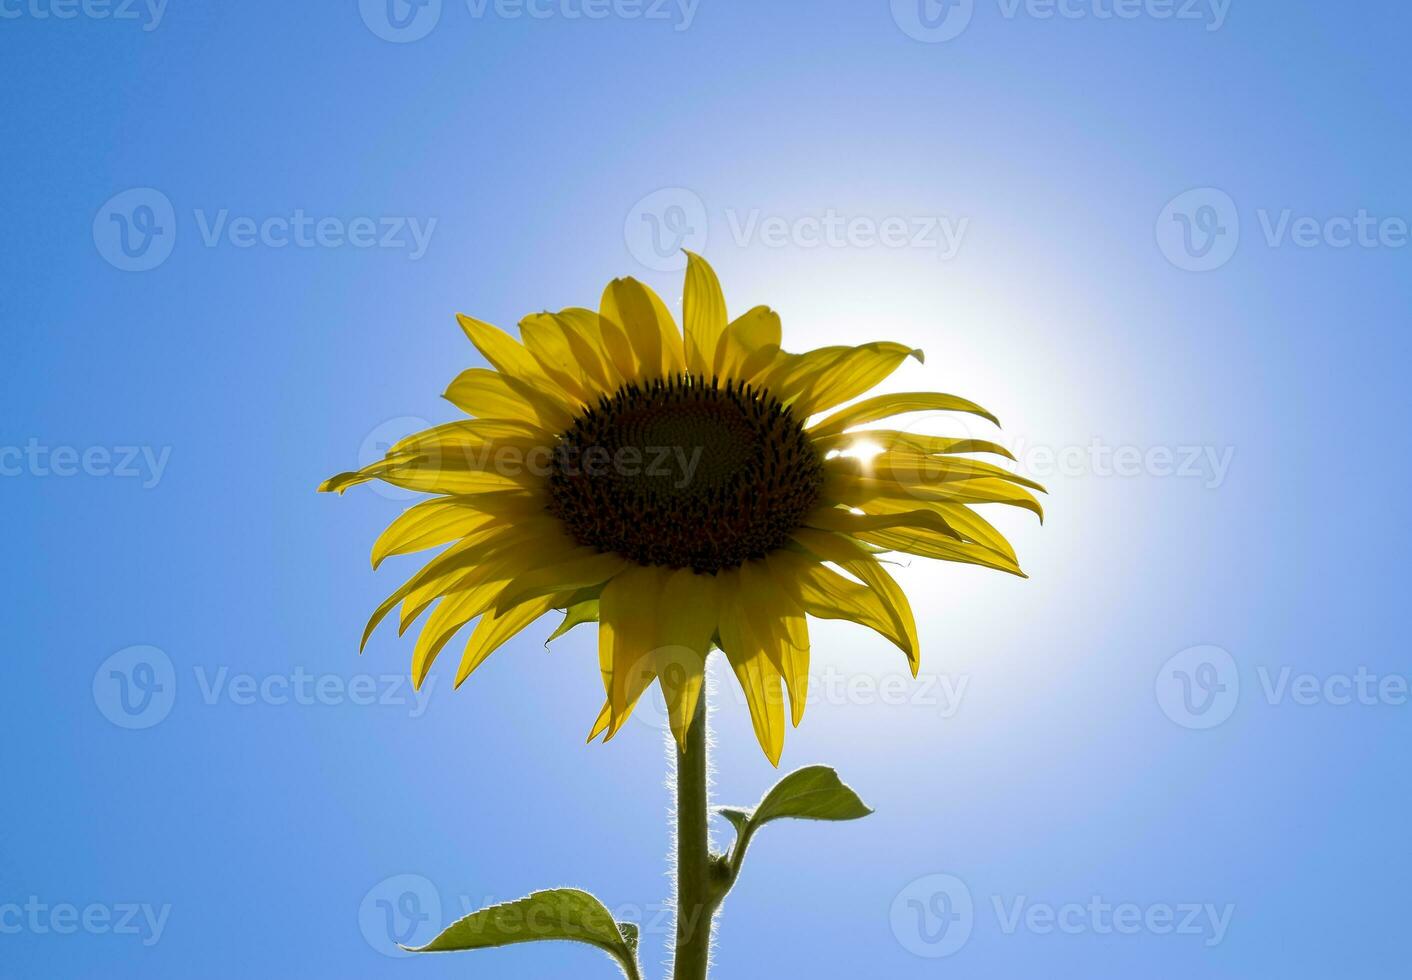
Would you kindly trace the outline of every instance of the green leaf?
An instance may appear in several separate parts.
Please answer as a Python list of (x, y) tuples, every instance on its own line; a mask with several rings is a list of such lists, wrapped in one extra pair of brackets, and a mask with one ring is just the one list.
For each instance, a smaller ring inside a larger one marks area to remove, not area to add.
[(563, 622), (545, 642), (546, 646), (554, 640), (562, 636), (576, 626), (584, 623), (597, 621), (599, 617), (599, 600), (595, 598), (571, 604), (566, 610)]
[(489, 948), (536, 941), (575, 941), (594, 946), (612, 955), (632, 978), (637, 976), (636, 959), (638, 927), (632, 924), (615, 922), (609, 910), (591, 894), (577, 889), (553, 889), (533, 893), (526, 898), (481, 909), (455, 922), (428, 944), (411, 950), (415, 952), (445, 952)]
[(767, 794), (753, 811), (720, 807), (719, 812), (731, 822), (740, 833), (747, 824), (753, 830), (770, 821), (783, 818), (839, 821), (861, 818), (872, 813), (852, 789), (842, 783), (835, 770), (826, 766), (809, 766), (787, 775)]
[(717, 811), (733, 825), (738, 836), (743, 832), (751, 816), (751, 810), (724, 807), (718, 807)]
[(852, 789), (842, 783), (834, 769), (824, 766), (809, 766), (787, 775), (776, 784), (753, 810), (733, 807), (717, 807), (716, 811), (731, 823), (738, 835), (735, 845), (728, 854), (720, 858), (721, 877), (716, 887), (716, 901), (720, 901), (733, 886), (740, 873), (746, 851), (758, 829), (770, 821), (786, 818), (837, 821), (857, 819), (872, 813)]

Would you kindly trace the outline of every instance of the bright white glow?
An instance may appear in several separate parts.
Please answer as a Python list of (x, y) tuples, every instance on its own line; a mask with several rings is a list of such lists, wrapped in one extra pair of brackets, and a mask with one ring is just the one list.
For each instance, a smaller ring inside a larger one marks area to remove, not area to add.
[(866, 466), (871, 463), (874, 458), (885, 451), (885, 447), (866, 437), (860, 437), (837, 452), (839, 456), (847, 458), (855, 458), (859, 460)]

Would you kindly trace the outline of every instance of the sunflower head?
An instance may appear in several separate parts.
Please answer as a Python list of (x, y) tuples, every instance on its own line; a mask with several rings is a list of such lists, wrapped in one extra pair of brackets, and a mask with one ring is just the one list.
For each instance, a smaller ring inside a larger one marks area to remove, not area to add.
[(374, 567), (389, 555), (443, 549), (375, 611), (363, 639), (398, 605), (404, 630), (430, 609), (413, 651), (413, 681), (420, 685), (443, 646), (474, 620), (456, 678), (457, 686), (500, 645), (551, 609), (566, 613), (556, 637), (579, 623), (597, 622), (605, 704), (589, 736), (616, 734), (649, 684), (660, 683), (675, 737), (683, 744), (701, 694), (706, 658), (714, 648), (723, 651), (746, 694), (756, 735), (776, 765), (783, 745), (786, 699), (794, 725), (802, 718), (808, 686), (808, 617), (850, 620), (875, 630), (899, 647), (917, 672), (917, 633), (908, 601), (878, 557), (889, 550), (1022, 574), (1007, 539), (972, 509), (978, 503), (1003, 503), (1042, 513), (1032, 482), (976, 455), (1009, 453), (996, 443), (862, 427), (911, 411), (956, 411), (996, 419), (973, 402), (951, 395), (917, 392), (861, 397), (917, 351), (895, 343), (826, 347), (800, 354), (783, 351), (779, 317), (763, 306), (730, 321), (717, 277), (704, 260), (689, 254), (681, 331), (656, 293), (631, 278), (610, 282), (596, 312), (576, 308), (522, 319), (519, 339), (463, 314), (459, 324), (491, 367), (465, 369), (445, 394), (468, 417), (409, 436), (368, 467), (327, 479), (320, 489), (339, 492), (372, 479), (431, 494), (388, 526), (373, 548)]

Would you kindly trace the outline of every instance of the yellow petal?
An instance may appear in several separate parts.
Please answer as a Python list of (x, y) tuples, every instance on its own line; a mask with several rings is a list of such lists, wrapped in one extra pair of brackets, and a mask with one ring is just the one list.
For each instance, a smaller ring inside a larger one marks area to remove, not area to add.
[(514, 378), (538, 388), (550, 389), (549, 380), (528, 350), (507, 333), (488, 323), (463, 314), (457, 314), (458, 323), (476, 348), (497, 371), (508, 378)]
[(560, 312), (543, 314), (555, 322), (563, 335), (571, 356), (580, 368), (590, 403), (598, 395), (610, 393), (618, 388), (621, 383), (609, 354), (605, 350), (600, 318), (596, 312), (583, 309), (571, 308)]
[(839, 574), (821, 563), (812, 556), (781, 550), (771, 554), (766, 560), (774, 571), (781, 585), (808, 615), (818, 618), (853, 622), (875, 631), (907, 653), (908, 638), (899, 630), (882, 602), (872, 590)]
[(610, 738), (620, 729), (637, 699), (656, 676), (656, 651), (660, 645), (658, 619), (664, 585), (670, 573), (667, 569), (631, 564), (616, 575), (604, 586), (600, 602), (600, 666), (607, 662), (609, 671), (608, 700), (612, 711), (608, 732)]
[(974, 543), (958, 541), (923, 529), (899, 530), (895, 529), (871, 531), (857, 535), (860, 540), (877, 545), (891, 551), (907, 553), (933, 559), (973, 564), (1006, 572), (1022, 578), (1027, 577), (1016, 562), (990, 549)]
[(611, 705), (605, 701), (603, 706), (598, 714), (587, 738), (587, 741), (591, 742), (608, 729), (611, 719)]
[(850, 348), (825, 348), (802, 355), (803, 360), (791, 366), (786, 378), (769, 380), (769, 389), (782, 401), (792, 405), (798, 417), (804, 418), (861, 395), (886, 378), (910, 355), (922, 361), (922, 352), (896, 343), (876, 342)]
[[(409, 489), (435, 493), (466, 494), (519, 489), (534, 489), (541, 485), (551, 463), (551, 451), (541, 432), (531, 429), (535, 434), (493, 439), (482, 439), (459, 430), (452, 424), (423, 432), (398, 444), (414, 447), (407, 451), (398, 451), (357, 471), (340, 474), (325, 481), (318, 489), (342, 493), (350, 487), (375, 479)], [(496, 422), (496, 426), (513, 424)]]
[(660, 610), (660, 632), (655, 669), (662, 689), (672, 731), (680, 747), (684, 752), (689, 725), (694, 715), (704, 681), (704, 665), (719, 624), (719, 599), (718, 576), (697, 574), (688, 569), (680, 569), (671, 573), (663, 586)]
[(870, 514), (908, 513), (918, 508), (924, 508), (935, 513), (965, 540), (981, 545), (1007, 558), (1012, 562), (1017, 562), (1016, 554), (1006, 538), (988, 522), (964, 504), (930, 501), (921, 501), (911, 497), (901, 500), (882, 497), (875, 497), (867, 502), (866, 507)]
[(766, 306), (757, 306), (730, 323), (718, 340), (714, 358), (714, 373), (723, 379), (752, 380), (753, 374), (747, 377), (745, 367), (751, 356), (764, 351), (752, 366), (756, 374), (763, 365), (771, 363), (780, 349), (782, 332), (779, 316)]
[(768, 654), (764, 644), (753, 628), (746, 613), (739, 574), (730, 572), (720, 573), (721, 605), (719, 633), (722, 647), (745, 694), (757, 739), (772, 765), (777, 766), (782, 752), (785, 729), (781, 676)]
[(493, 600), (499, 588), (499, 583), (459, 591), (444, 597), (436, 605), (419, 635), (413, 651), (412, 676), (414, 688), (419, 689), (436, 658), (452, 636), (472, 619), (484, 612)]
[[(493, 599), (507, 582), (533, 568), (549, 564), (569, 554), (571, 549), (557, 539), (558, 526), (549, 518), (523, 520), (511, 528), (496, 527), (472, 535), (448, 549), (427, 567), (437, 569), (434, 574), (421, 580), (403, 597), (398, 633), (405, 632), (420, 614), (438, 598), (489, 585), (495, 586), (489, 595)], [(488, 607), (482, 604), (477, 611)], [(535, 544), (533, 550), (525, 546)]]
[(427, 454), (438, 450), (485, 446), (507, 441), (550, 444), (553, 434), (528, 420), (494, 419), (470, 419), (441, 424), (405, 437), (392, 445), (386, 455), (391, 456), (413, 453)]
[(764, 561), (747, 561), (740, 567), (741, 589), (747, 613), (756, 635), (767, 643), (767, 652), (783, 678), (790, 701), (792, 724), (797, 727), (801, 720), (807, 703), (809, 651), (807, 628), (802, 611), (777, 583), (769, 566)]
[(839, 532), (887, 549), (933, 558), (981, 565), (1025, 577), (1008, 542), (986, 523), (961, 505), (941, 505), (923, 506), (914, 501), (910, 508), (904, 503), (888, 501), (882, 506), (873, 500), (868, 506), (878, 512), (866, 514), (828, 505), (817, 508), (806, 517), (804, 523), (808, 527)]
[(895, 415), (921, 411), (957, 411), (978, 415), (998, 425), (996, 417), (973, 402), (951, 395), (936, 393), (913, 392), (879, 395), (859, 402), (830, 415), (810, 428), (809, 433), (812, 437), (821, 438), (840, 433), (850, 428)]
[(600, 305), (600, 315), (606, 320), (621, 326), (626, 333), (639, 367), (637, 380), (648, 380), (680, 374), (685, 370), (685, 358), (682, 338), (667, 308), (654, 291), (632, 278), (614, 279), (605, 289)]
[(456, 675), (455, 686), (459, 687), (470, 674), (501, 645), (553, 608), (562, 597), (551, 595), (536, 598), (512, 607), (502, 612), (491, 610), (484, 613), (468, 641)]
[(509, 584), (496, 604), (498, 610), (503, 610), (537, 596), (595, 586), (605, 582), (626, 568), (629, 563), (617, 554), (596, 552), (589, 548), (579, 547), (566, 556), (520, 575)]
[(459, 409), (477, 418), (535, 421), (551, 432), (564, 432), (571, 420), (571, 415), (560, 399), (546, 396), (525, 383), (484, 368), (472, 368), (464, 371), (452, 382), (443, 396)]
[(861, 474), (893, 479), (900, 483), (927, 486), (980, 478), (993, 478), (1017, 484), (1041, 492), (1046, 492), (1041, 484), (991, 463), (963, 457), (927, 455), (902, 448), (896, 448), (874, 456), (868, 461), (847, 457), (836, 457), (826, 462), (826, 469), (841, 469)]
[(527, 316), (521, 320), (519, 326), (523, 344), (548, 378), (581, 403), (592, 401), (589, 391), (600, 386), (590, 384), (581, 354), (577, 354), (559, 320), (553, 314), (541, 313)]
[(556, 314), (598, 352), (608, 378), (608, 393), (637, 376), (637, 362), (630, 343), (621, 326), (604, 318), (597, 312), (581, 308), (568, 308)]
[(404, 616), (402, 630), (437, 596), (453, 590), (453, 586), (464, 588), (485, 579), (499, 567), (492, 559), (502, 556), (519, 564), (513, 565), (513, 575), (535, 561), (544, 561), (546, 552), (543, 547), (530, 551), (520, 547), (525, 540), (544, 535), (544, 527), (532, 521), (523, 521), (511, 527), (490, 529), (492, 533), (482, 536), (476, 533), (452, 545), (429, 562), (379, 605), (367, 623), (360, 644), (360, 652), (364, 649), (372, 633), (391, 609), (404, 600), (414, 604), (416, 612), (409, 617)]
[(919, 646), (914, 618), (908, 601), (903, 591), (872, 555), (851, 539), (836, 533), (798, 527), (791, 535), (792, 539), (823, 560), (833, 562), (856, 576), (877, 595), (898, 634), (905, 639), (904, 651), (907, 655), (914, 677), (919, 665)]
[(617, 727), (613, 726), (613, 708), (611, 702), (606, 700), (588, 736), (588, 741), (592, 741), (599, 736), (606, 733), (605, 742), (611, 740), (621, 729), (622, 722), (630, 717), (641, 696), (650, 685), (654, 676), (650, 669), (634, 669), (629, 676), (629, 687), (626, 704), (626, 708), (623, 712)]
[(702, 257), (687, 251), (688, 262), (684, 287), (683, 314), (687, 371), (710, 379), (714, 366), (714, 355), (721, 336), (727, 327), (726, 305), (719, 281), (710, 265)]
[[(377, 476), (385, 482), (408, 490), (444, 494), (471, 494), (536, 488), (544, 481), (540, 466), (547, 466), (549, 459), (545, 447), (502, 447), (483, 452), (452, 457), (441, 453), (436, 456), (417, 456)], [(498, 454), (502, 449), (509, 455), (502, 459)], [(544, 459), (536, 461), (539, 454)]]
[(384, 458), (356, 471), (340, 473), (325, 480), (318, 486), (318, 492), (335, 492), (341, 495), (348, 489), (374, 479), (379, 479), (401, 467), (408, 465), (417, 457), (408, 454)]
[(950, 527), (940, 515), (933, 511), (921, 508), (909, 511), (878, 514), (858, 514), (842, 508), (827, 505), (816, 509), (805, 517), (804, 524), (809, 527), (855, 535), (864, 532), (904, 527), (925, 528), (960, 541), (960, 535)]
[[(475, 504), (473, 498), (455, 497), (441, 497), (423, 501), (409, 508), (382, 532), (372, 548), (372, 564), (375, 570), (388, 556), (407, 554), (435, 547), (465, 537), (473, 532), (494, 526), (505, 526), (506, 514), (492, 513)], [(530, 516), (543, 506), (536, 494), (517, 495), (523, 516)]]
[(1023, 488), (999, 479), (982, 478), (931, 484), (905, 483), (890, 478), (839, 475), (835, 472), (829, 475), (824, 488), (824, 498), (853, 507), (866, 507), (874, 500), (883, 499), (898, 501), (944, 502), (960, 504), (1001, 503), (1030, 510), (1043, 520), (1043, 508), (1037, 499)]
[(991, 441), (963, 438), (952, 438), (892, 430), (876, 430), (870, 429), (841, 432), (821, 437), (815, 432), (809, 433), (816, 448), (824, 452), (832, 450), (847, 451), (853, 444), (864, 442), (885, 451), (897, 448), (909, 449), (917, 453), (928, 454), (990, 453), (1014, 460), (1013, 454), (1004, 446)]

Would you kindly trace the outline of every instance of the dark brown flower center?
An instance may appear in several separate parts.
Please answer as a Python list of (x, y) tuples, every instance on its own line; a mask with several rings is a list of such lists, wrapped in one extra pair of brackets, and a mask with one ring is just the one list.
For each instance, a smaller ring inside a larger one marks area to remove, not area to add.
[(639, 564), (714, 573), (763, 556), (782, 546), (818, 500), (823, 482), (822, 462), (798, 419), (766, 391), (728, 381), (724, 386), (697, 376), (683, 375), (641, 386), (631, 383), (583, 412), (560, 438), (551, 462), (549, 507), (579, 543), (606, 552), (616, 552)]

